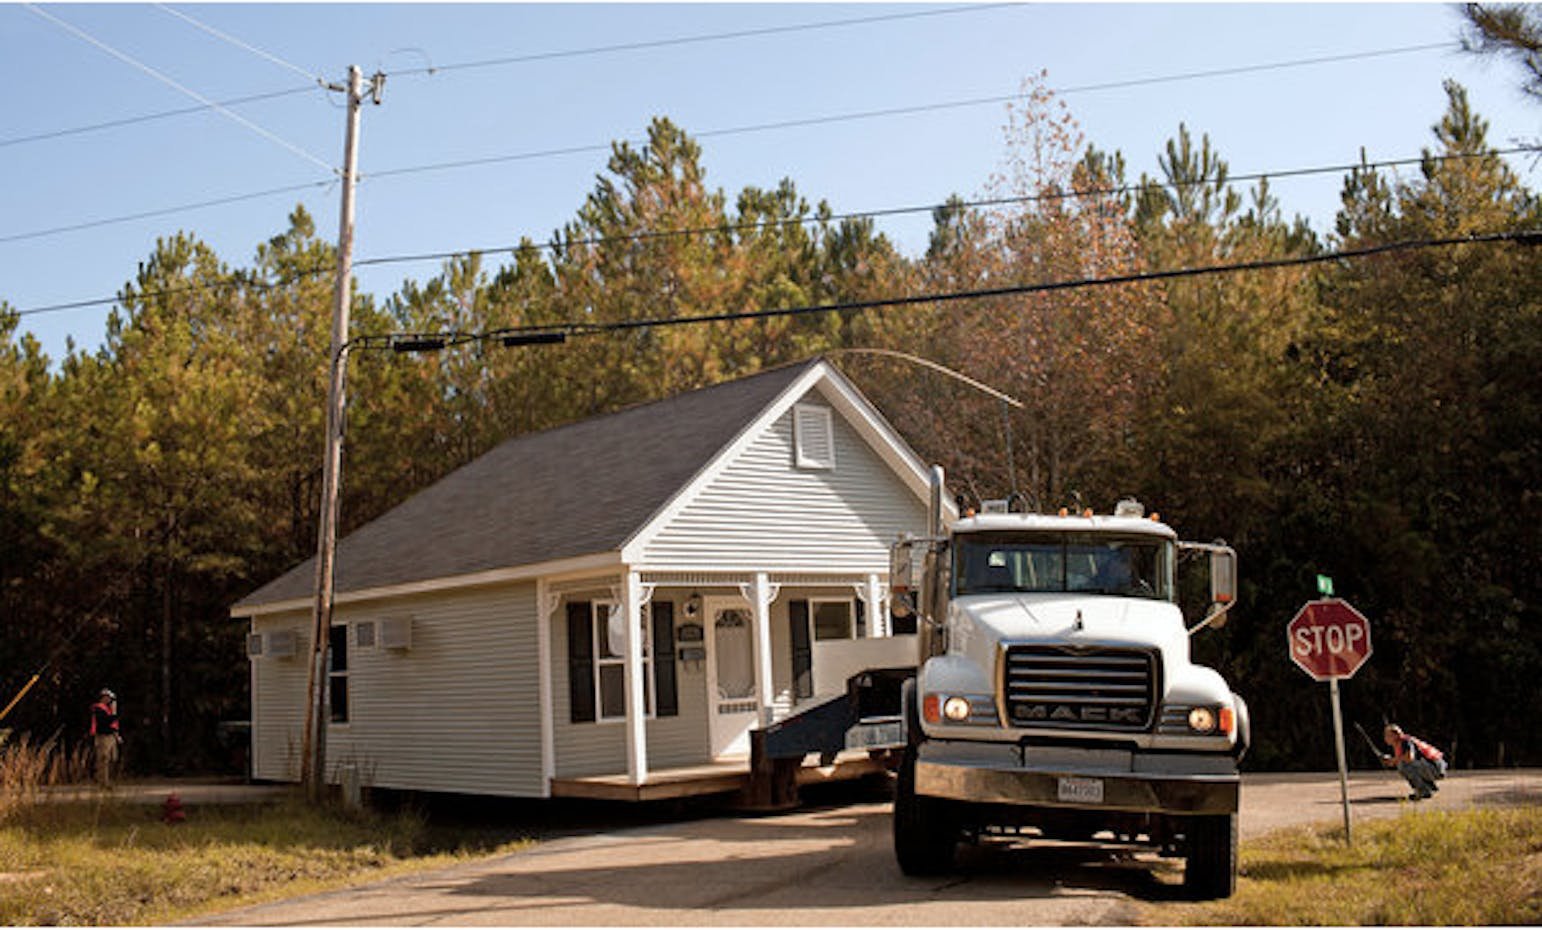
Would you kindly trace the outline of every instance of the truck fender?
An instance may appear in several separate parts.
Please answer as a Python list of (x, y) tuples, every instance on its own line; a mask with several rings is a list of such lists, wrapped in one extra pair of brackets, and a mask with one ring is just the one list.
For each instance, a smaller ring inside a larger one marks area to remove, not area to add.
[(1240, 762), (1251, 744), (1251, 726), (1250, 715), (1247, 703), (1240, 695), (1233, 692), (1232, 696), (1236, 716), (1237, 736), (1234, 751), (1236, 759)]

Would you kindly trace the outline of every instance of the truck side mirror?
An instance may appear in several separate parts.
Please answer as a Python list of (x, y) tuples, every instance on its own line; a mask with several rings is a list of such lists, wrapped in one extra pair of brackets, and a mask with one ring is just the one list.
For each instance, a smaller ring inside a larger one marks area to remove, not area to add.
[(1205, 617), (1188, 631), (1191, 635), (1206, 627), (1220, 628), (1227, 621), (1229, 611), (1235, 606), (1237, 593), (1237, 555), (1232, 548), (1220, 543), (1210, 544), (1183, 542), (1178, 544), (1181, 551), (1206, 553), (1209, 557), (1210, 604)]
[(1211, 601), (1214, 606), (1229, 606), (1235, 602), (1237, 591), (1236, 564), (1236, 553), (1228, 547), (1218, 547), (1210, 551), (1210, 575)]

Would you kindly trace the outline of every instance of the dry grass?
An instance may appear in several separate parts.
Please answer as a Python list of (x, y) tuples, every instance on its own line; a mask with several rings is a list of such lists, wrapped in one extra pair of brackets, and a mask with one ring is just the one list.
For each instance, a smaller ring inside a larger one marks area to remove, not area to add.
[(307, 893), (519, 847), (525, 841), (482, 837), (472, 843), (438, 837), (423, 818), (410, 814), (378, 816), (311, 807), (294, 800), (264, 806), (215, 806), (188, 808), (186, 822), (170, 825), (160, 822), (160, 808), (119, 802), (43, 803), (14, 807), (0, 821), (0, 925), (122, 925), (162, 923), (295, 894)]
[(1155, 923), (1216, 926), (1269, 925), (1534, 925), (1542, 923), (1542, 808), (1522, 807), (1455, 812), (1414, 811), (1395, 819), (1357, 825), (1354, 846), (1345, 847), (1341, 831), (1300, 829), (1278, 833), (1243, 846), (1238, 893), (1231, 899), (1203, 904), (1171, 904), (1146, 910), (1145, 918)]
[(0, 738), (0, 823), (14, 811), (30, 807), (36, 803), (44, 786), (82, 781), (89, 772), (89, 752), (84, 747), (73, 753), (65, 753), (53, 739), (35, 746), (26, 735), (14, 741)]

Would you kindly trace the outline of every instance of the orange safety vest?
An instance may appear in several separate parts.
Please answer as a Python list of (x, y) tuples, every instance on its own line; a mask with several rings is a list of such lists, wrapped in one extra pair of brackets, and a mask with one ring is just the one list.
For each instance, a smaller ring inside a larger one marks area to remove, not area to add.
[(119, 722), (117, 716), (106, 702), (99, 701), (91, 706), (91, 718), (90, 735), (94, 736), (99, 735), (116, 734), (119, 730)]
[(1417, 751), (1419, 755), (1432, 763), (1443, 761), (1443, 753), (1436, 747), (1418, 738), (1408, 734), (1404, 734), (1397, 756), (1399, 761), (1414, 761), (1413, 751)]

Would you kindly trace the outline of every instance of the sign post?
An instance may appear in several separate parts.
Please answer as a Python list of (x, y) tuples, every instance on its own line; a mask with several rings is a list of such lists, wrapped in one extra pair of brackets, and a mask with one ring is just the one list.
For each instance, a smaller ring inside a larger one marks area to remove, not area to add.
[[(1340, 779), (1346, 842), (1352, 842), (1350, 813), (1347, 792), (1347, 769), (1340, 699), (1339, 680), (1353, 676), (1371, 654), (1370, 625), (1368, 620), (1344, 600), (1330, 597), (1305, 604), (1286, 627), (1290, 657), (1304, 671), (1316, 680), (1329, 682), (1336, 750)], [(1331, 592), (1331, 580), (1319, 575), (1319, 588)]]

